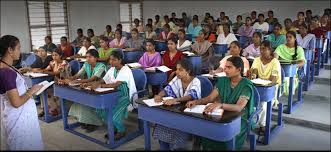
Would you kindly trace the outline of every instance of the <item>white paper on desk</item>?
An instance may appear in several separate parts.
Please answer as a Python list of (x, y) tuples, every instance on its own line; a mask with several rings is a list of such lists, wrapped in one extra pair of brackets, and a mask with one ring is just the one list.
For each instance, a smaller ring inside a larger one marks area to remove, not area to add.
[[(175, 99), (172, 97), (163, 97), (162, 100), (162, 102), (156, 103), (158, 102), (155, 102), (154, 98), (150, 99), (143, 100), (143, 102), (149, 106), (150, 107), (156, 106), (160, 106), (164, 104), (163, 100), (164, 101), (167, 100), (171, 99)], [(174, 104), (179, 104), (179, 102), (175, 102)]]
[(226, 76), (225, 72), (220, 72), (222, 73), (216, 73), (213, 75), (207, 74), (203, 74), (200, 76), (209, 77), (215, 77), (213, 76), (220, 77), (225, 77)]
[(166, 66), (160, 66), (158, 67), (157, 68), (157, 69), (163, 72), (167, 72), (173, 70), (171, 69)]
[(87, 60), (86, 58), (81, 58), (77, 61), (84, 62), (88, 61)]
[(110, 91), (115, 89), (113, 88), (96, 88), (95, 91), (98, 92), (105, 92)]
[(41, 82), (37, 85), (42, 85), (43, 87), (34, 94), (37, 95), (38, 95), (44, 91), (49, 87), (54, 84), (54, 81), (48, 82), (49, 81), (45, 81)]
[(28, 72), (23, 75), (28, 76), (30, 76), (34, 78), (39, 77), (49, 76), (47, 75), (49, 74), (41, 73)]
[(127, 65), (132, 68), (137, 68), (142, 67), (142, 65), (136, 62), (134, 63), (128, 63)]
[(144, 71), (149, 72), (155, 72), (156, 70), (156, 68), (154, 67), (149, 67), (144, 69), (146, 70)]
[[(191, 108), (187, 108), (183, 111), (189, 113), (203, 114), (204, 109), (205, 111), (206, 106), (210, 105), (211, 103), (206, 104), (208, 105), (195, 105), (195, 106)], [(222, 115), (224, 110), (222, 109), (214, 109), (213, 112), (209, 113), (206, 113), (209, 115), (220, 116)]]
[(196, 54), (193, 53), (188, 51), (185, 51), (181, 53), (185, 54), (189, 56), (192, 56)]
[(269, 80), (265, 80), (258, 78), (256, 79), (251, 80), (254, 84), (267, 85), (273, 82)]

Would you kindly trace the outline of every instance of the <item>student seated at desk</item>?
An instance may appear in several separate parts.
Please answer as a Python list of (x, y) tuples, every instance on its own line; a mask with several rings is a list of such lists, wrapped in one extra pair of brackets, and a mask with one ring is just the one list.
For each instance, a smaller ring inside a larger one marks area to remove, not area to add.
[(166, 41), (174, 37), (175, 35), (176, 34), (171, 31), (169, 30), (171, 30), (169, 24), (165, 24), (163, 27), (163, 31), (159, 34), (158, 39), (158, 40), (162, 41)]
[(271, 42), (273, 50), (274, 49), (276, 49), (279, 45), (284, 44), (285, 44), (286, 40), (286, 36), (282, 34), (280, 34), (280, 31), (282, 28), (281, 24), (277, 23), (275, 23), (273, 29), (273, 33), (269, 35), (267, 39)]
[(96, 47), (100, 47), (99, 42), (99, 41), (98, 37), (94, 35), (94, 33), (93, 29), (88, 29), (87, 32), (88, 37), (91, 39), (91, 43)]
[(100, 47), (98, 51), (98, 56), (99, 54), (98, 61), (101, 62), (108, 62), (110, 55), (114, 49), (109, 47), (108, 44), (108, 38), (104, 36), (101, 36), (100, 39)]
[[(139, 60), (139, 64), (141, 64), (143, 68), (156, 67), (161, 66), (162, 62), (162, 59), (160, 53), (155, 51), (155, 41), (150, 39), (148, 40), (146, 40), (146, 51), (143, 55)], [(159, 86), (152, 86), (152, 90), (153, 94), (157, 94), (159, 91)]]
[(58, 48), (57, 47), (53, 42), (52, 44), (52, 37), (50, 36), (46, 36), (44, 40), (45, 41), (45, 45), (43, 47), (46, 51), (47, 53), (51, 53)]
[[(206, 107), (204, 111), (206, 113), (212, 112), (215, 109), (221, 108), (227, 111), (241, 112), (242, 111), (240, 133), (235, 137), (235, 149), (240, 150), (246, 139), (247, 135), (247, 127), (252, 127), (247, 125), (247, 121), (252, 113), (254, 112), (254, 101), (253, 86), (252, 82), (248, 79), (243, 77), (244, 70), (244, 64), (240, 57), (234, 56), (227, 59), (226, 63), (225, 68), (226, 77), (220, 77), (217, 82), (213, 90), (210, 95), (204, 98), (196, 100), (190, 101), (185, 105), (189, 108), (191, 108), (196, 105), (205, 105), (209, 103), (213, 103)], [(226, 142), (219, 142), (205, 138), (201, 138), (200, 144), (201, 144), (203, 150), (227, 150)]]
[(107, 37), (108, 39), (112, 39), (113, 37), (112, 26), (110, 25), (106, 25), (106, 30), (103, 34), (103, 36)]
[(263, 14), (259, 14), (258, 16), (259, 22), (254, 23), (253, 27), (255, 31), (256, 30), (262, 30), (263, 35), (264, 34), (267, 34), (269, 29), (269, 25), (268, 23), (264, 21), (264, 16)]
[[(272, 106), (273, 108), (277, 108), (278, 102), (277, 98), (279, 85), (281, 85), (281, 67), (279, 62), (278, 59), (274, 58), (273, 50), (272, 50), (270, 42), (266, 40), (262, 42), (261, 47), (261, 56), (254, 59), (251, 69), (252, 69), (252, 73), (250, 73), (251, 79), (260, 78), (260, 79), (269, 80), (273, 82), (271, 83), (277, 84), (276, 87), (273, 100), (272, 101)], [(267, 102), (262, 102), (262, 111), (259, 115), (259, 121), (257, 124), (261, 127), (259, 128), (263, 130), (266, 125), (266, 118)]]
[(201, 67), (205, 68), (208, 67), (209, 61), (209, 59), (213, 56), (214, 52), (214, 47), (213, 49), (212, 43), (210, 43), (207, 39), (207, 32), (205, 30), (201, 30), (198, 37), (197, 38), (196, 42), (191, 46), (192, 52), (196, 54), (201, 56), (201, 63), (203, 63), (203, 65)]
[(144, 40), (140, 37), (139, 37), (138, 33), (139, 34), (137, 29), (135, 28), (134, 27), (131, 31), (131, 38), (126, 41), (125, 46), (125, 51), (142, 51), (143, 49), (143, 44)]
[(186, 40), (186, 35), (185, 30), (181, 29), (178, 31), (178, 35), (177, 50), (180, 51), (186, 51), (191, 49), (191, 47), (192, 43), (188, 40)]
[(175, 75), (176, 68), (177, 62), (183, 58), (184, 56), (184, 54), (176, 49), (177, 41), (177, 40), (173, 38), (173, 39), (168, 40), (167, 44), (168, 46), (168, 51), (165, 52), (163, 56), (163, 65), (167, 66), (169, 68), (173, 70), (167, 72), (168, 76), (168, 81), (172, 80), (172, 79)]
[(202, 29), (203, 28), (199, 25), (198, 24), (198, 18), (193, 18), (192, 21), (192, 23), (190, 23), (187, 29), (187, 33), (190, 34), (192, 34), (192, 41), (194, 42), (196, 41), (196, 37), (198, 37), (199, 33)]
[[(106, 67), (103, 63), (97, 62), (99, 55), (98, 51), (94, 49), (92, 49), (87, 51), (86, 56), (86, 61), (83, 66), (76, 75), (73, 76), (63, 80), (59, 80), (59, 83), (62, 84), (77, 83), (81, 83), (80, 87), (81, 86), (83, 87), (89, 85), (86, 83), (90, 83), (99, 80), (103, 75), (105, 71)], [(87, 133), (93, 132), (96, 128), (98, 126), (102, 126), (103, 124), (102, 120), (98, 117), (96, 112), (94, 108), (76, 103), (75, 103), (71, 105), (68, 115), (74, 117), (80, 124), (83, 130), (84, 129), (85, 129)], [(78, 78), (82, 78), (81, 80), (77, 80)]]
[(53, 59), (51, 55), (47, 55), (47, 53), (45, 49), (41, 47), (37, 50), (36, 54), (36, 58), (37, 57), (35, 62), (31, 65), (31, 70), (32, 72), (36, 72), (41, 69), (45, 69)]
[(146, 27), (147, 29), (145, 33), (145, 39), (151, 39), (156, 40), (157, 39), (157, 35), (155, 31), (154, 32), (153, 28), (151, 24), (147, 24)]
[(293, 23), (293, 25), (295, 28), (299, 28), (299, 25), (304, 24), (305, 24), (305, 21), (304, 12), (298, 12), (297, 15), (297, 21), (296, 19)]
[[(161, 102), (163, 97), (173, 97), (174, 99), (164, 101), (164, 104), (169, 106), (173, 105), (177, 102), (185, 102), (193, 100), (201, 99), (201, 87), (200, 80), (195, 77), (192, 63), (186, 59), (182, 59), (177, 63), (176, 67), (176, 77), (174, 77), (164, 89), (164, 90), (158, 93), (159, 94), (154, 96), (155, 102)], [(178, 130), (169, 128), (161, 125), (156, 125), (153, 136), (159, 141), (160, 146), (160, 150), (175, 150), (181, 148), (185, 148), (185, 144), (189, 139), (189, 134)]]
[(253, 43), (246, 47), (243, 51), (242, 56), (247, 57), (245, 58), (253, 57), (255, 58), (260, 56), (260, 47), (262, 38), (262, 34), (259, 32), (254, 32), (252, 40), (253, 40)]
[(328, 15), (324, 14), (321, 18), (320, 23), (321, 24), (310, 32), (313, 34), (315, 34), (316, 38), (325, 38), (326, 34), (327, 31), (331, 31), (331, 22), (327, 19), (329, 18)]
[(206, 24), (204, 25), (204, 29), (206, 32), (206, 37), (209, 42), (212, 43), (216, 42), (216, 38), (215, 34), (212, 33), (212, 27), (210, 25)]
[(237, 33), (242, 36), (247, 36), (245, 37), (252, 38), (253, 36), (254, 30), (252, 25), (252, 21), (250, 17), (246, 17), (245, 24), (243, 25), (239, 28)]
[(278, 19), (276, 18), (274, 18), (274, 12), (271, 10), (269, 10), (268, 13), (268, 18), (265, 19), (265, 23), (266, 21), (269, 25), (273, 25), (278, 22)]
[(310, 41), (314, 39), (315, 37), (315, 35), (313, 34), (307, 33), (307, 31), (308, 29), (306, 24), (301, 24), (299, 27), (299, 34), (296, 35), (298, 45), (305, 49), (313, 49), (308, 47), (310, 47)]
[[(55, 50), (54, 52), (53, 50), (52, 57), (53, 59), (49, 64), (47, 68), (43, 69), (36, 70), (36, 72), (46, 73), (55, 77), (54, 80), (56, 81), (59, 79), (63, 79), (67, 78), (71, 76), (71, 70), (70, 66), (66, 60), (63, 60), (63, 52), (59, 50)], [(53, 116), (55, 116), (61, 113), (61, 111), (60, 104), (58, 99), (53, 97), (53, 101), (55, 102), (48, 102), (49, 104), (49, 113)], [(43, 111), (37, 116), (41, 117), (44, 115), (44, 111)], [(51, 90), (50, 89), (47, 93), (52, 95), (53, 94)]]
[(58, 47), (58, 49), (62, 51), (64, 54), (64, 58), (69, 57), (71, 57), (73, 54), (73, 49), (70, 43), (68, 42), (67, 37), (63, 36), (64, 37), (61, 37), (60, 43), (61, 43)]
[(223, 24), (223, 33), (218, 35), (216, 44), (227, 44), (229, 46), (233, 41), (237, 41), (237, 40), (236, 36), (232, 33), (230, 33), (230, 25), (228, 24)]
[[(112, 110), (113, 116), (112, 121), (113, 119), (113, 124), (115, 128), (115, 140), (118, 140), (126, 135), (126, 129), (123, 123), (123, 118), (128, 118), (128, 112), (137, 107), (137, 104), (130, 105), (130, 99), (133, 95), (134, 92), (136, 92), (136, 88), (135, 83), (132, 72), (130, 68), (124, 65), (123, 56), (120, 51), (113, 51), (110, 57), (109, 62), (112, 66), (107, 72), (105, 76), (99, 81), (91, 85), (91, 89), (95, 89), (100, 87), (103, 88), (114, 88), (119, 91), (118, 104), (115, 105)], [(97, 109), (97, 113), (101, 118), (106, 123), (108, 118), (107, 119), (108, 112), (104, 109)], [(106, 133), (105, 138), (108, 138), (108, 135)], [(135, 96), (134, 100), (138, 98)]]
[(123, 49), (125, 46), (126, 41), (126, 37), (123, 37), (122, 35), (122, 31), (119, 29), (118, 28), (115, 32), (115, 38), (109, 43), (109, 47), (112, 48), (118, 48)]
[(91, 49), (96, 49), (95, 46), (92, 45), (91, 40), (90, 38), (86, 37), (85, 39), (84, 37), (83, 44), (83, 45), (75, 56), (78, 57), (85, 57), (87, 51)]
[(77, 28), (77, 37), (76, 38), (72, 43), (75, 47), (79, 47), (79, 48), (83, 46), (83, 41), (85, 37), (83, 34), (83, 29), (79, 28), (78, 30)]
[[(303, 48), (299, 46), (296, 40), (296, 33), (291, 31), (289, 31), (286, 35), (286, 40), (287, 40), (286, 44), (283, 44), (277, 47), (277, 48), (275, 51), (275, 57), (280, 59), (281, 60), (291, 61), (296, 60), (298, 61), (298, 68), (300, 68), (304, 66), (305, 62), (305, 56)], [(285, 80), (284, 92), (286, 96), (289, 94), (289, 77), (286, 77)], [(299, 80), (296, 76), (294, 79), (293, 89), (293, 95), (294, 93), (296, 88), (297, 88)]]
[[(117, 29), (118, 30), (122, 32), (122, 37), (126, 37), (125, 38), (127, 37), (127, 32), (123, 31), (122, 28), (122, 24), (117, 24), (116, 28), (115, 33)], [(115, 35), (114, 33), (114, 37), (115, 39)]]
[(242, 17), (243, 16), (239, 15), (236, 17), (236, 21), (237, 22), (233, 23), (232, 28), (234, 33), (237, 33), (239, 28), (244, 24), (242, 21)]
[(296, 32), (296, 28), (293, 26), (292, 21), (290, 18), (286, 18), (284, 21), (284, 23), (285, 27), (283, 28), (282, 29), (280, 33), (281, 34), (286, 35), (287, 32), (291, 31)]
[(134, 24), (132, 25), (131, 32), (133, 28), (134, 30), (134, 28), (138, 30), (138, 32), (144, 32), (144, 28), (143, 27), (140, 23), (139, 19), (137, 18), (134, 19)]
[(153, 22), (153, 27), (154, 29), (159, 28), (161, 28), (161, 24), (160, 17), (159, 15), (155, 15), (155, 22)]
[[(229, 58), (233, 56), (235, 56), (240, 57), (241, 47), (240, 48), (240, 43), (237, 41), (233, 41), (230, 45), (229, 55), (224, 57), (220, 62), (220, 67), (214, 71), (215, 70), (210, 71), (210, 75), (211, 74), (217, 73), (224, 72), (225, 67), (226, 69), (226, 64)], [(248, 69), (249, 71), (249, 62), (245, 57), (241, 57), (241, 58), (243, 62), (244, 66), (243, 73), (245, 77)]]

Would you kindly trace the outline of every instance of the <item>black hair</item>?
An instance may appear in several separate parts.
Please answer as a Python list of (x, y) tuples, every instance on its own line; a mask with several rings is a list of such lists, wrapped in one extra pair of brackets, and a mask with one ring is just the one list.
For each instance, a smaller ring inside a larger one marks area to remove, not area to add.
[(305, 29), (309, 29), (308, 28), (306, 24), (300, 24), (299, 27), (301, 26), (305, 28)]
[(264, 19), (264, 14), (260, 13), (258, 16), (258, 17), (262, 16)]
[(67, 37), (65, 36), (61, 37), (61, 41), (63, 38), (66, 42), (67, 41)]
[(124, 65), (123, 54), (121, 51), (117, 50), (113, 50), (111, 54), (111, 56), (112, 56), (118, 59), (119, 60), (121, 60), (121, 64)]
[(132, 29), (131, 30), (132, 33), (133, 31), (137, 33), (139, 33), (137, 28), (134, 28)]
[(183, 17), (183, 15), (187, 16), (187, 15), (184, 11), (182, 14)]
[(230, 25), (228, 23), (224, 23), (226, 24), (223, 24), (223, 28), (224, 26), (228, 27), (230, 33)]
[(167, 15), (165, 15), (164, 18), (168, 18), (169, 20), (169, 16)]
[(256, 16), (257, 12), (256, 11), (252, 11), (251, 14), (255, 14)]
[(230, 43), (230, 45), (233, 44), (237, 45), (241, 50), (241, 45), (239, 41), (234, 41)]
[(308, 13), (312, 13), (312, 10), (308, 9), (310, 10), (306, 10), (306, 15)]
[(268, 14), (270, 13), (273, 14), (275, 13), (271, 10), (270, 11), (269, 9)]
[(175, 43), (176, 46), (178, 42), (176, 38), (174, 37), (169, 39), (168, 38), (167, 42), (171, 41)]
[(209, 15), (210, 17), (210, 13), (208, 12), (206, 13), (205, 14), (205, 15)]
[(85, 40), (91, 43), (91, 39), (88, 37), (86, 37), (82, 40)]
[(108, 44), (109, 39), (107, 38), (109, 37), (104, 36), (100, 36), (99, 39), (104, 41)]
[(246, 17), (246, 21), (248, 19), (252, 21), (251, 17)]
[[(295, 40), (295, 51), (293, 56), (292, 54), (292, 59), (295, 60), (297, 60), (297, 53), (298, 55), (297, 50), (298, 44), (296, 40)], [(288, 31), (286, 34), (286, 35), (289, 34), (291, 35), (296, 39), (296, 33), (293, 31)]]
[(242, 16), (241, 15), (237, 15), (236, 19), (237, 18), (241, 18), (242, 21)]
[(148, 18), (147, 21), (149, 21), (153, 22), (153, 19), (152, 18)]
[(77, 31), (78, 32), (83, 33), (83, 29), (82, 28), (78, 28)]
[(220, 12), (220, 14), (224, 14), (225, 16), (225, 12), (221, 11), (223, 12)]
[(48, 35), (48, 36), (45, 37), (46, 40), (46, 38), (49, 39), (52, 43), (52, 37)]
[(146, 39), (145, 44), (150, 43), (154, 46), (155, 46), (155, 41), (152, 39)]
[(99, 54), (97, 50), (93, 49), (91, 49), (87, 51), (86, 54), (89, 54), (96, 58), (99, 58)]
[(208, 40), (208, 36), (207, 38), (208, 34), (209, 33), (205, 30), (203, 29), (199, 32), (201, 32), (205, 35), (204, 39), (207, 40)]
[(156, 15), (154, 16), (160, 18), (160, 16), (158, 15)]
[(258, 35), (262, 41), (262, 33), (260, 32), (255, 32), (254, 31), (253, 36), (256, 35)]
[(153, 28), (152, 24), (146, 24), (146, 28), (147, 27)]
[(198, 18), (197, 17), (193, 17), (192, 21), (195, 20), (198, 22)]
[(275, 29), (275, 27), (279, 27), (281, 30), (282, 26), (280, 23), (276, 22), (273, 26)]
[(58, 49), (54, 49), (53, 52), (53, 53), (57, 53), (62, 59), (64, 55), (64, 52)]
[(182, 59), (178, 61), (177, 60), (177, 64), (181, 65), (182, 68), (186, 70), (189, 74), (189, 75), (194, 77), (195, 76), (195, 72), (192, 64), (191, 61), (185, 58)]
[(214, 20), (213, 16), (209, 16), (208, 19), (210, 19)]
[(122, 24), (117, 24), (116, 28), (117, 27), (118, 27), (122, 29), (122, 27), (123, 29)]
[(94, 30), (92, 29), (88, 29), (87, 32), (92, 32), (90, 33), (94, 34)]
[(110, 25), (106, 25), (106, 28), (108, 28), (112, 29), (112, 26)]
[[(271, 42), (267, 40), (264, 40), (263, 42), (262, 40), (261, 47), (262, 45), (270, 50), (272, 51), (270, 52), (273, 52), (272, 45), (271, 47)], [(273, 56), (273, 53), (270, 54)]]
[(243, 75), (244, 77), (244, 64), (241, 58), (242, 57), (237, 56), (233, 56), (229, 58), (226, 60), (230, 62), (237, 68), (241, 68), (241, 72), (240, 72), (242, 77)]
[(298, 15), (302, 14), (304, 16), (305, 15), (304, 12), (300, 11), (301, 12), (298, 12), (297, 16)]
[(136, 18), (135, 17), (134, 22), (136, 21), (140, 22), (138, 18)]
[(174, 12), (170, 13), (173, 15), (173, 14), (176, 15), (176, 13)]
[(115, 32), (119, 32), (122, 37), (122, 30), (118, 29), (116, 29)]
[(284, 26), (288, 20), (290, 22), (292, 23), (292, 20), (290, 18), (286, 18), (284, 21)]
[(5, 35), (1, 37), (0, 40), (0, 58), (4, 56), (6, 53), (9, 47), (10, 48), (15, 49), (16, 45), (19, 43), (19, 39), (17, 37), (10, 35)]
[(169, 29), (170, 29), (170, 28), (169, 24), (164, 24), (163, 27), (165, 27)]
[(185, 30), (183, 29), (179, 29), (178, 32), (182, 32), (182, 33), (186, 34)]

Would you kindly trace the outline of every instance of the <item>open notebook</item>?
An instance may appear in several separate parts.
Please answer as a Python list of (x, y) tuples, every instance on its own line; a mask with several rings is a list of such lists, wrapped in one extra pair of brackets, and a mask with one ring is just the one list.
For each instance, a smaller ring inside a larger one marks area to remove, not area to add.
[[(115, 89), (113, 88), (99, 88), (101, 87), (97, 88), (93, 91), (100, 92), (105, 92), (110, 91)], [(91, 90), (91, 88), (89, 87), (84, 88), (87, 90)]]
[[(210, 105), (211, 103), (206, 104), (208, 105), (195, 105), (195, 106), (191, 108), (187, 108), (183, 111), (189, 113), (203, 114), (203, 112), (206, 106)], [(222, 116), (222, 115), (224, 111), (223, 109), (214, 109), (213, 112), (209, 113), (207, 113), (208, 115), (221, 116)]]
[(43, 77), (48, 76), (48, 74), (42, 73), (28, 72), (23, 75), (28, 76), (35, 78), (39, 77)]
[(258, 78), (256, 79), (250, 80), (255, 84), (264, 85), (268, 85), (272, 83), (273, 82), (269, 80), (265, 80)]
[(157, 70), (164, 72), (167, 72), (172, 70), (166, 66), (160, 66), (158, 67), (153, 67), (145, 68), (145, 71), (148, 72), (155, 72)]
[(131, 68), (138, 68), (142, 67), (142, 65), (136, 62), (134, 63), (128, 63), (127, 66), (129, 66)]
[[(156, 103), (158, 102), (155, 102), (154, 98), (150, 99), (143, 100), (143, 102), (149, 106), (150, 107), (156, 106), (160, 106), (164, 104), (163, 101), (167, 100), (171, 99), (175, 99), (172, 97), (163, 97), (162, 100), (162, 102)], [(174, 104), (179, 104), (179, 102), (175, 102)]]
[(41, 82), (37, 85), (42, 85), (43, 87), (35, 93), (35, 95), (39, 95), (49, 87), (54, 84), (54, 81), (48, 82), (49, 81), (44, 81), (42, 82)]
[(209, 77), (225, 77), (226, 76), (225, 72), (220, 72), (222, 73), (216, 73), (213, 75), (207, 74), (203, 74), (200, 76)]

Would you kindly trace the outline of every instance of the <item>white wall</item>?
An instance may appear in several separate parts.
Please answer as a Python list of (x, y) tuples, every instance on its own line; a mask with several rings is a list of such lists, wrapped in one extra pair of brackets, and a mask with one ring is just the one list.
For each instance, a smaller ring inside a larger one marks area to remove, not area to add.
[(176, 13), (177, 17), (181, 17), (181, 12), (186, 12), (188, 16), (199, 15), (199, 19), (203, 18), (206, 12), (210, 12), (213, 17), (219, 17), (219, 13), (223, 10), (226, 14), (234, 22), (237, 15), (244, 15), (243, 17), (249, 15), (252, 10), (256, 10), (257, 14), (263, 12), (267, 15), (266, 12), (270, 9), (274, 11), (274, 15), (283, 23), (283, 20), (288, 17), (295, 19), (297, 12), (301, 11), (305, 11), (310, 8), (313, 12), (313, 14), (322, 14), (324, 9), (330, 6), (330, 0), (324, 0), (300, 1), (296, 0), (280, 1), (267, 1), (257, 0), (253, 1), (251, 0), (247, 1), (239, 0), (227, 0), (223, 1), (219, 0), (182, 0), (178, 1), (152, 0), (144, 0), (144, 17), (146, 21), (148, 17), (149, 18), (153, 18), (154, 21), (154, 15), (158, 14), (162, 17), (164, 15), (169, 15), (170, 18), (172, 12)]
[(70, 40), (72, 40), (77, 36), (76, 31), (78, 28), (82, 28), (86, 37), (87, 33), (87, 29), (92, 28), (94, 31), (95, 35), (99, 36), (101, 34), (105, 31), (105, 26), (108, 25), (108, 24), (112, 26), (113, 30), (115, 29), (120, 20), (119, 17), (120, 10), (119, 9), (119, 1), (115, 0), (109, 1), (102, 0), (84, 1), (78, 1), (74, 0), (76, 1), (68, 1), (68, 5), (69, 11), (68, 9), (69, 19), (69, 26)]
[(1, 36), (6, 35), (13, 35), (19, 38), (21, 43), (21, 51), (24, 52), (30, 52), (30, 40), (28, 28), (27, 10), (26, 6), (25, 1), (21, 0), (22, 1), (14, 1), (4, 0), (6, 1), (1, 1), (1, 23), (0, 34)]

